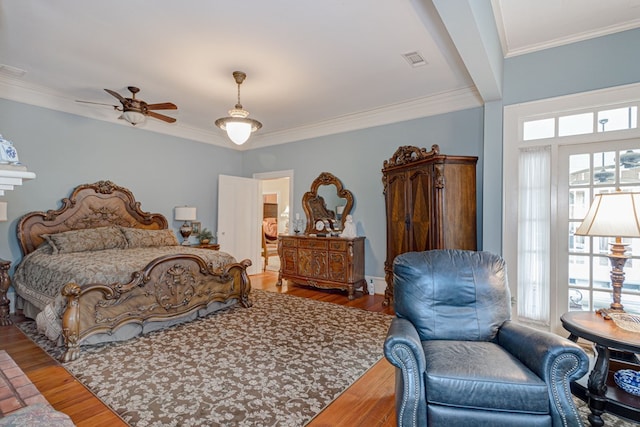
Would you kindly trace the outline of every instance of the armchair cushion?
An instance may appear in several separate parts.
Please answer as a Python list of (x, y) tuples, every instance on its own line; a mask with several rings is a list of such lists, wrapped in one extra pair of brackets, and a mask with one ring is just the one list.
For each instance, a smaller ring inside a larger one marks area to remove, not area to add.
[(494, 339), (501, 324), (510, 318), (510, 298), (506, 280), (506, 267), (502, 258), (483, 252), (441, 250), (443, 251), (412, 252), (397, 256), (393, 266), (394, 276), (394, 299), (396, 315), (400, 318), (407, 318), (416, 328), (421, 340), (436, 339), (467, 340), (490, 340)]
[(433, 340), (422, 342), (426, 361), (426, 377), (427, 403), (462, 408), (541, 414), (549, 414), (549, 398), (546, 384), (516, 358), (498, 345), (490, 342)]

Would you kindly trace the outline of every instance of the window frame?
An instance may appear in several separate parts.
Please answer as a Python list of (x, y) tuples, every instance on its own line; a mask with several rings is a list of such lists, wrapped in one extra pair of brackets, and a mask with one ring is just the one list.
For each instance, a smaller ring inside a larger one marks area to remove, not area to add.
[[(513, 105), (504, 107), (503, 142), (503, 256), (508, 266), (508, 277), (512, 298), (519, 298), (517, 287), (518, 235), (512, 231), (518, 228), (518, 180), (513, 178), (518, 176), (518, 164), (520, 147), (549, 146), (551, 153), (551, 182), (550, 195), (551, 233), (554, 237), (551, 242), (550, 255), (551, 286), (550, 293), (550, 318), (547, 326), (518, 317), (517, 304), (512, 307), (513, 318), (524, 323), (530, 323), (535, 327), (552, 331), (561, 334), (566, 334), (560, 323), (560, 318), (568, 306), (568, 287), (566, 283), (568, 275), (568, 228), (564, 223), (560, 223), (559, 209), (565, 209), (569, 201), (564, 201), (565, 205), (559, 204), (558, 194), (559, 178), (559, 150), (562, 146), (587, 144), (611, 141), (622, 141), (640, 138), (640, 128), (625, 129), (599, 132), (597, 125), (598, 112), (623, 107), (640, 105), (640, 83)], [(594, 112), (594, 132), (586, 134), (559, 136), (558, 121), (559, 117), (590, 112)], [(524, 122), (549, 118), (555, 118), (554, 136), (549, 138), (523, 140)], [(636, 127), (640, 113), (640, 108), (636, 108)]]

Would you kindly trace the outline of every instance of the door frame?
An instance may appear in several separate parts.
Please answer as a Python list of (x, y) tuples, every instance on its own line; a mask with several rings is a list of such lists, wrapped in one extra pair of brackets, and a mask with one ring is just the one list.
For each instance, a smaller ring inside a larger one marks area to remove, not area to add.
[[(294, 170), (291, 169), (289, 170), (274, 171), (270, 172), (254, 173), (252, 177), (260, 181), (270, 179), (289, 178), (289, 199), (287, 202), (289, 206), (291, 216), (295, 212), (294, 205), (294, 196), (293, 192), (294, 184)], [(262, 193), (261, 187), (260, 192)]]

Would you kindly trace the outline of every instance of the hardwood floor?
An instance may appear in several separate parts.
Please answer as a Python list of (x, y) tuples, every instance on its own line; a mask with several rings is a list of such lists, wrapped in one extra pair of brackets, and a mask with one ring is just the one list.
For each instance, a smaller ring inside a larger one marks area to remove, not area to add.
[[(58, 363), (32, 342), (16, 326), (2, 326), (0, 330), (0, 350), (6, 350), (54, 408), (69, 415), (78, 427), (125, 426), (128, 425), (81, 384)], [(394, 368), (383, 358), (355, 383), (307, 425), (311, 427), (358, 427), (388, 427), (395, 426)], [(297, 286), (276, 286), (277, 273), (268, 271), (251, 277), (252, 288), (288, 294), (389, 314), (393, 313), (390, 308), (382, 306), (383, 295), (358, 296), (350, 302), (343, 291), (321, 290)], [(16, 316), (15, 321), (22, 320)]]
[(5, 350), (25, 373), (42, 394), (51, 404), (54, 408), (69, 415), (77, 426), (96, 427), (108, 426), (115, 427), (127, 425), (118, 415), (105, 405), (61, 366), (58, 362), (49, 356), (29, 339), (15, 326), (0, 326), (0, 349)]

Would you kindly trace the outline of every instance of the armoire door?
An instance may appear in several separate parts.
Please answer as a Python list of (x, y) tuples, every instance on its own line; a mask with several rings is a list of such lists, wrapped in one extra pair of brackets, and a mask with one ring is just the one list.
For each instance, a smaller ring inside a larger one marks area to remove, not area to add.
[(433, 191), (433, 175), (429, 166), (416, 169), (408, 172), (407, 189), (407, 197), (409, 216), (409, 244), (408, 251), (424, 251), (437, 247), (437, 234), (434, 223), (438, 220), (434, 215), (434, 209), (432, 197)]
[[(410, 246), (410, 239), (409, 226), (410, 222), (409, 207), (409, 202), (407, 199), (407, 175), (404, 171), (390, 175), (388, 178), (386, 192), (387, 232), (387, 261), (390, 265), (397, 254), (403, 253), (409, 250)], [(387, 266), (391, 269), (391, 265)]]

